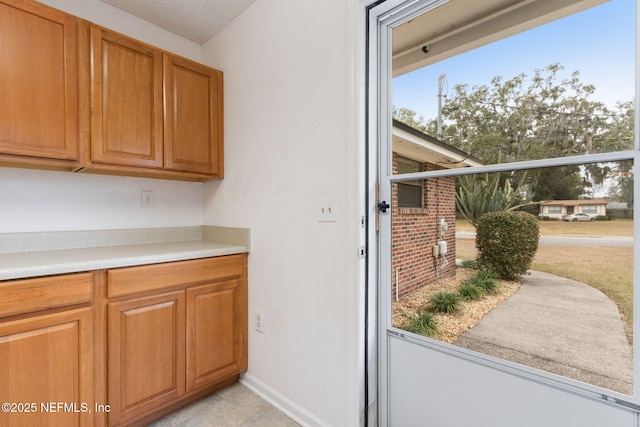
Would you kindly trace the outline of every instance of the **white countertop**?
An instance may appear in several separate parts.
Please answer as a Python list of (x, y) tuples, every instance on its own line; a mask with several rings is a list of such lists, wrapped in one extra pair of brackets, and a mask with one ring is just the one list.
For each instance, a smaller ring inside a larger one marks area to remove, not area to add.
[(106, 269), (211, 257), (236, 254), (249, 252), (249, 244), (248, 239), (227, 243), (216, 241), (216, 235), (211, 236), (205, 231), (206, 240), (171, 241), (167, 242), (114, 245), (108, 246), (39, 250), (10, 253), (0, 253), (0, 280), (4, 280)]

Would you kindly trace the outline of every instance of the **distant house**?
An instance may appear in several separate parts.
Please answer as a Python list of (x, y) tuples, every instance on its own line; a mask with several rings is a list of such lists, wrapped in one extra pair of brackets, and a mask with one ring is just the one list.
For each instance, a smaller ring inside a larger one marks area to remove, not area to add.
[[(401, 297), (414, 291), (440, 277), (445, 277), (455, 272), (455, 177), (441, 177), (427, 180), (418, 180), (395, 183), (392, 187), (392, 253), (393, 291), (395, 296)], [(392, 130), (393, 174), (429, 171), (483, 165), (480, 160), (429, 135), (423, 133), (401, 122), (394, 120)], [(438, 246), (438, 255), (434, 256), (434, 246)], [(446, 254), (441, 253), (443, 247), (447, 247)]]
[(591, 216), (589, 217), (603, 216), (607, 216), (607, 207), (608, 201), (604, 199), (584, 199), (582, 200), (562, 200), (544, 201), (540, 202), (540, 217), (545, 217), (555, 219), (561, 219), (563, 215), (567, 215), (575, 213), (581, 213)]

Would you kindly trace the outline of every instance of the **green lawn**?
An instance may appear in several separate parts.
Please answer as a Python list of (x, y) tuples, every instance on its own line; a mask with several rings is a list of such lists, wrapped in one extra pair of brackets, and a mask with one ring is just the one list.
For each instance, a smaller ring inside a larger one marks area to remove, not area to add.
[[(627, 332), (630, 338), (633, 315), (633, 247), (587, 247), (540, 245), (531, 267), (533, 269), (572, 279), (589, 285), (602, 291), (615, 302), (627, 321)], [(614, 221), (599, 221), (587, 223), (572, 223), (543, 221), (539, 223), (542, 235), (556, 235), (563, 234), (600, 236), (604, 235), (619, 236), (633, 236), (633, 220), (616, 220)], [(476, 259), (475, 243), (474, 239), (456, 239), (456, 257), (463, 259)], [(457, 221), (456, 230), (474, 230), (467, 221)]]

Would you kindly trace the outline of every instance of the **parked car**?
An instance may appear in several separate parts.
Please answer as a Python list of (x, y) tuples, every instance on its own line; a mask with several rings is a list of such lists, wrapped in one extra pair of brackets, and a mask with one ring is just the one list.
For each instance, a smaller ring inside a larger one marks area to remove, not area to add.
[(578, 221), (595, 221), (595, 217), (590, 217), (589, 215), (581, 213), (572, 213), (574, 214), (564, 215), (562, 216), (562, 220), (565, 221), (577, 222)]

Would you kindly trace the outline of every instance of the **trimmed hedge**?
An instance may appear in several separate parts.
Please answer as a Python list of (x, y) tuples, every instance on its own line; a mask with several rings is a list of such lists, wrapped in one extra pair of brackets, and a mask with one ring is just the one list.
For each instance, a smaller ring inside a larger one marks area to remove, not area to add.
[(494, 272), (504, 279), (511, 280), (525, 274), (530, 266), (537, 251), (539, 238), (539, 227), (538, 220), (531, 214), (520, 211), (508, 211), (504, 212), (492, 212), (484, 215), (478, 219), (476, 230), (476, 245), (479, 255), (477, 261), (481, 268)]

